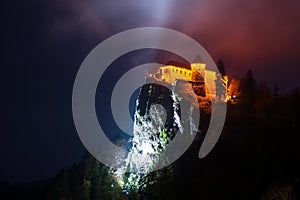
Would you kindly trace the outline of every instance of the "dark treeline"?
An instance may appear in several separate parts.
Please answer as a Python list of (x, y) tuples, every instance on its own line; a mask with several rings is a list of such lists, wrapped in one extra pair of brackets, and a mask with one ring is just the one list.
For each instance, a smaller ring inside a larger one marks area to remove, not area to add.
[(300, 87), (295, 88), (290, 94), (281, 94), (277, 82), (271, 88), (265, 83), (258, 83), (250, 69), (241, 80), (234, 82), (236, 90), (232, 92), (236, 96), (234, 101), (229, 101), (227, 105), (227, 115), (225, 125), (220, 139), (214, 149), (208, 156), (201, 160), (196, 158), (204, 135), (200, 135), (186, 155), (175, 164), (176, 170), (180, 173), (177, 177), (176, 188), (174, 191), (180, 191), (174, 196), (183, 198), (189, 196), (194, 199), (299, 199), (300, 183), (300, 144)]
[[(300, 198), (300, 118), (300, 87), (295, 88), (290, 94), (282, 94), (277, 83), (270, 87), (265, 83), (258, 83), (250, 69), (240, 81), (235, 90), (236, 100), (228, 102), (226, 122), (220, 139), (211, 153), (206, 158), (198, 159), (198, 151), (206, 131), (200, 132), (193, 144), (183, 156), (170, 166), (160, 171), (160, 179), (140, 194), (136, 191), (126, 195), (109, 174), (109, 170), (87, 153), (79, 164), (74, 164), (71, 168), (61, 170), (54, 179), (34, 185), (17, 185), (11, 186), (3, 182), (0, 186), (0, 190), (5, 199), (90, 199), (94, 200), (99, 199), (219, 199), (240, 199), (291, 200)], [(204, 114), (201, 119), (204, 124), (200, 125), (202, 131), (209, 122), (209, 115)], [(237, 84), (233, 80), (231, 84)]]

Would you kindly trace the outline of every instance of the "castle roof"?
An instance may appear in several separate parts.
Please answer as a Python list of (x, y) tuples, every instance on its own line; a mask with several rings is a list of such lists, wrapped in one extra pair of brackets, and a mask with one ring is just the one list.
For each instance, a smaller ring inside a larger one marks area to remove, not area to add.
[(202, 59), (198, 53), (193, 62), (194, 63), (204, 63)]
[(182, 63), (177, 61), (172, 61), (172, 60), (166, 63), (167, 67), (168, 65), (175, 66), (188, 69), (191, 69), (190, 64), (186, 63)]

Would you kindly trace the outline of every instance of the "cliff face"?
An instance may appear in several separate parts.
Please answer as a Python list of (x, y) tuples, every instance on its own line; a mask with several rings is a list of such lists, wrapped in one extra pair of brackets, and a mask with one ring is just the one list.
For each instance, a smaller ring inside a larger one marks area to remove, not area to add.
[(166, 191), (171, 191), (172, 186), (171, 182), (173, 174), (173, 169), (171, 165), (159, 170), (151, 171), (162, 158), (161, 153), (168, 145), (180, 128), (180, 122), (175, 120), (180, 118), (180, 112), (178, 104), (173, 92), (166, 87), (156, 84), (145, 84), (141, 89), (137, 102), (136, 111), (134, 117), (134, 137), (129, 141), (113, 141), (120, 146), (131, 146), (127, 155), (114, 158), (117, 159), (123, 159), (123, 164), (116, 169), (113, 169), (103, 165), (93, 157), (87, 153), (82, 162), (69, 169), (62, 170), (56, 178), (49, 194), (50, 199), (70, 199), (121, 199), (142, 198), (147, 197), (153, 200), (168, 194)]
[[(180, 113), (178, 103), (172, 91), (162, 85), (154, 84), (145, 84), (141, 89), (137, 103), (136, 111), (134, 117), (134, 126), (133, 131), (132, 146), (126, 158), (123, 166), (113, 171), (115, 177), (119, 185), (127, 192), (145, 190), (149, 184), (153, 184), (155, 180), (153, 175), (149, 176), (152, 171), (160, 161), (165, 159), (161, 154), (167, 147), (168, 144), (172, 139), (180, 127), (180, 121), (176, 120), (180, 118), (179, 115)], [(151, 174), (156, 174), (155, 177), (157, 177), (156, 171)]]

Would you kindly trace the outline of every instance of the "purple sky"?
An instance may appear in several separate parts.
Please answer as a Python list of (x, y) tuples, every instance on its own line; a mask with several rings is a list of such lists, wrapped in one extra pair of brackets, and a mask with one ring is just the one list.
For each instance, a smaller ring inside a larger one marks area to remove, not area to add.
[(285, 2), (281, 0), (255, 0), (251, 1), (229, 0), (212, 0), (214, 1), (193, 0), (181, 1), (183, 0), (123, 1), (88, 1), (87, 4), (78, 0), (72, 0), (62, 1), (56, 0), (57, 6), (61, 9), (70, 12), (63, 19), (59, 18), (53, 21), (49, 29), (50, 33), (56, 35), (62, 35), (71, 34), (79, 29), (87, 34), (86, 39), (91, 35), (95, 35), (101, 38), (106, 38), (118, 32), (132, 28), (144, 26), (160, 26), (174, 29), (182, 32), (192, 37), (205, 47), (215, 60), (222, 58), (225, 63), (228, 74), (234, 77), (239, 78), (243, 76), (250, 67), (253, 70), (258, 81), (267, 81), (271, 86), (277, 80), (285, 93), (300, 84), (300, 66), (299, 56), (300, 48), (300, 11), (300, 2), (295, 0)]

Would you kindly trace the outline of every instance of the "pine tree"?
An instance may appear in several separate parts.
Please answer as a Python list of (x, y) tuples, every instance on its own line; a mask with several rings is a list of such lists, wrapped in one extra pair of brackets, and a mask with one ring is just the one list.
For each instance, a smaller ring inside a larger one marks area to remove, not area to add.
[(270, 114), (272, 104), (271, 91), (266, 83), (265, 82), (260, 84), (259, 83), (256, 94), (256, 106), (255, 104), (256, 110), (256, 119), (258, 119), (262, 121), (267, 121), (269, 118), (269, 112)]
[(61, 170), (55, 179), (57, 179), (56, 180), (53, 187), (53, 198), (56, 199), (65, 199), (69, 198), (71, 194), (70, 193), (70, 186), (69, 188), (70, 183), (70, 179), (69, 174), (67, 169), (62, 169), (64, 170)]
[(224, 63), (220, 58), (217, 63), (217, 67), (222, 76), (226, 76), (226, 74), (224, 66)]
[(215, 82), (216, 88), (216, 95), (218, 99), (218, 100), (222, 100), (226, 98), (226, 85), (224, 80), (223, 79), (223, 78), (220, 73), (217, 73)]
[(279, 95), (279, 90), (280, 90), (277, 82), (276, 81), (273, 87), (273, 94), (276, 99)]
[(255, 112), (254, 114), (255, 108), (255, 98), (257, 83), (254, 77), (252, 70), (250, 69), (241, 81), (240, 87), (239, 90), (240, 94), (239, 103), (239, 107), (241, 115), (241, 117), (249, 119), (253, 119)]

